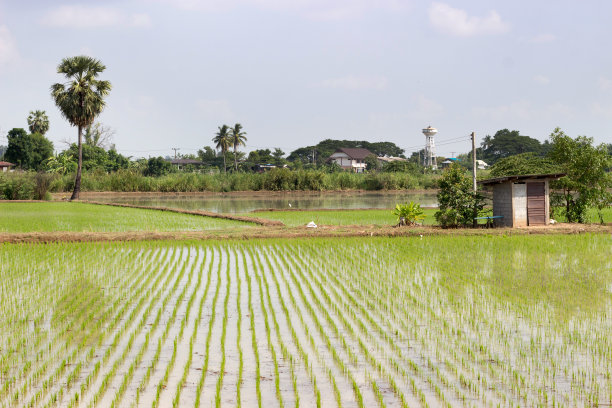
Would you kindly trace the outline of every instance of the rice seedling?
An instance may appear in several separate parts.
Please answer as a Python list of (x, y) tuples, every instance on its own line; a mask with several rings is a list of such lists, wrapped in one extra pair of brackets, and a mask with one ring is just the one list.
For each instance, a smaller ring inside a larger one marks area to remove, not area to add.
[(206, 242), (146, 242), (2, 245), (0, 254), (0, 407), (189, 406), (382, 406), (588, 406), (612, 404), (612, 320), (612, 252), (608, 236), (583, 234), (574, 236), (529, 236), (394, 238), (312, 239)]

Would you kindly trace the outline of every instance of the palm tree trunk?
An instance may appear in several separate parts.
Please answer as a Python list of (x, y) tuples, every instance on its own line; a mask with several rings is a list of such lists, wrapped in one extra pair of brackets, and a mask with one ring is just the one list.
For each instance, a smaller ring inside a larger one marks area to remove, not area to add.
[(226, 164), (226, 153), (224, 149), (223, 153), (224, 165), (224, 172), (225, 174), (227, 169)]
[(78, 129), (78, 164), (77, 171), (74, 188), (70, 201), (79, 199), (81, 182), (82, 162), (82, 128), (79, 124)]
[(236, 150), (236, 146), (234, 143), (234, 157), (235, 167), (235, 171), (237, 171), (237, 159)]

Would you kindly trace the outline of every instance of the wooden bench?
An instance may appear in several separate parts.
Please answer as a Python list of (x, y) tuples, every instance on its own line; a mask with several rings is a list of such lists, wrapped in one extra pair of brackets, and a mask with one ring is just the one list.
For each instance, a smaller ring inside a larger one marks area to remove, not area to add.
[(476, 220), (486, 220), (486, 228), (490, 228), (494, 226), (492, 222), (496, 219), (502, 219), (505, 217), (503, 216), (487, 216), (485, 217), (477, 217), (473, 219)]

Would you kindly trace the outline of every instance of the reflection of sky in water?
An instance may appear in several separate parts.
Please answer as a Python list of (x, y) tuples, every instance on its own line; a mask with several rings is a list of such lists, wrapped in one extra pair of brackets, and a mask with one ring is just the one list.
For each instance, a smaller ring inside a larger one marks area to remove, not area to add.
[(437, 204), (436, 193), (386, 193), (340, 194), (336, 195), (328, 193), (317, 195), (310, 194), (306, 195), (273, 195), (269, 197), (259, 196), (250, 197), (246, 196), (188, 196), (156, 197), (147, 196), (131, 197), (116, 197), (108, 196), (96, 198), (97, 201), (180, 208), (192, 210), (203, 210), (224, 213), (240, 213), (269, 208), (278, 209), (317, 209), (321, 208), (332, 209), (379, 208), (393, 208), (398, 203), (414, 201), (424, 206), (433, 206)]

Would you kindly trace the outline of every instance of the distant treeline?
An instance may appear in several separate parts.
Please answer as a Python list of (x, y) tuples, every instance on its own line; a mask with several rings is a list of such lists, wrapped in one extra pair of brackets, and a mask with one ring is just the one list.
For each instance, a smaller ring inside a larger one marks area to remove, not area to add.
[[(300, 191), (349, 190), (380, 190), (431, 189), (436, 188), (437, 175), (431, 174), (391, 172), (385, 173), (374, 173), (326, 172), (319, 170), (292, 170), (284, 168), (277, 168), (264, 173), (243, 173), (239, 172), (224, 174), (173, 173), (158, 177), (146, 176), (139, 172), (130, 170), (119, 170), (115, 172), (87, 172), (83, 174), (82, 191), (141, 192), (207, 192), (256, 191)], [(50, 192), (69, 192), (73, 189), (74, 178), (72, 174), (61, 175), (47, 173), (15, 172), (13, 173), (0, 173), (0, 199), (43, 199)]]

